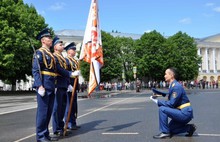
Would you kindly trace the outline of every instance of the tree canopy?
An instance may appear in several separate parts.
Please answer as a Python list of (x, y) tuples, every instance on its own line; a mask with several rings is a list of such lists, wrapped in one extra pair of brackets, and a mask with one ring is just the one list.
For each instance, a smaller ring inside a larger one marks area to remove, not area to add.
[[(174, 35), (167, 38), (163, 37), (160, 33), (154, 30), (153, 32), (143, 34), (140, 39), (134, 40), (130, 38), (124, 37), (114, 37), (109, 34), (105, 32), (102, 32), (102, 36), (104, 59), (105, 64), (101, 71), (101, 81), (110, 81), (113, 79), (117, 79), (122, 80), (122, 73), (124, 72), (126, 81), (130, 81), (134, 80), (132, 68), (137, 65), (137, 77), (146, 80), (164, 80), (164, 73), (166, 69), (170, 67), (174, 67), (178, 69), (180, 74), (180, 80), (191, 80), (195, 79), (198, 75), (199, 64), (201, 63), (201, 58), (197, 54), (197, 46), (194, 39), (186, 34), (187, 33), (178, 32)], [(86, 70), (87, 74), (84, 78), (89, 75), (89, 70)]]
[(199, 64), (201, 63), (201, 57), (198, 56), (197, 51), (197, 46), (194, 39), (186, 34), (179, 31), (179, 32), (172, 36), (167, 39), (167, 51), (170, 51), (166, 54), (167, 58), (166, 63), (167, 65), (165, 66), (172, 66), (177, 68), (179, 72), (179, 80), (190, 80), (195, 79), (198, 75)]
[(161, 34), (154, 30), (155, 31), (149, 32), (151, 33), (146, 33), (141, 36), (140, 40), (137, 41), (137, 45), (135, 50), (136, 54), (137, 62), (137, 68), (139, 73), (138, 73), (140, 77), (145, 77), (150, 80), (161, 79), (161, 76), (164, 72), (165, 67), (164, 64), (165, 61), (164, 56), (164, 50), (166, 50), (164, 44), (166, 41), (166, 40)]
[(0, 4), (0, 61), (0, 79), (9, 83), (15, 86), (16, 80), (26, 79), (26, 74), (29, 75), (31, 74), (31, 68), (33, 52), (31, 46), (29, 42), (29, 38), (31, 39), (34, 45), (39, 45), (39, 41), (38, 43), (35, 39), (36, 35), (39, 31), (48, 26), (45, 22), (44, 18), (38, 14), (34, 6), (30, 6), (26, 4), (24, 4), (22, 0), (2, 0)]

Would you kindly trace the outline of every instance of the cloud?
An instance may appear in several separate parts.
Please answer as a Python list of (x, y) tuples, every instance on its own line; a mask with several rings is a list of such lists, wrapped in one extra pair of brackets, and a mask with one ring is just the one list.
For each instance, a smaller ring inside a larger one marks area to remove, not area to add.
[(55, 11), (62, 10), (65, 6), (66, 4), (62, 2), (60, 3), (56, 2), (58, 3), (56, 3), (53, 5), (51, 5), (49, 9)]
[(213, 3), (206, 3), (205, 6), (210, 7), (216, 5)]
[(153, 30), (147, 30), (145, 31), (143, 32), (145, 33), (149, 33)]
[(212, 9), (215, 11), (216, 12), (220, 12), (220, 7), (216, 7)]
[(186, 24), (190, 24), (191, 23), (191, 19), (189, 18), (184, 18), (180, 20), (179, 19), (179, 23)]

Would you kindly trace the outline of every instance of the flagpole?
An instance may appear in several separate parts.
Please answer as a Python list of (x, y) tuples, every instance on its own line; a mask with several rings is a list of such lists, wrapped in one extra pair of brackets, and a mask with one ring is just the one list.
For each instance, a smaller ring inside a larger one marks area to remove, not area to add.
[(68, 112), (68, 116), (65, 123), (64, 131), (63, 136), (66, 136), (66, 134), (68, 126), (68, 122), (69, 122), (72, 109), (72, 107), (73, 101), (75, 96), (76, 98), (75, 94), (77, 81), (78, 81), (78, 77), (77, 76), (74, 80), (74, 86), (72, 90), (72, 94), (69, 107)]

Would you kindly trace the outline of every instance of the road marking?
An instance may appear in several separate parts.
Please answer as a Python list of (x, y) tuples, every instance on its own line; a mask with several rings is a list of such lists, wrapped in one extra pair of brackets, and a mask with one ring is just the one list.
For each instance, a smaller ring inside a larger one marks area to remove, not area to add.
[(126, 132), (128, 133), (122, 132), (118, 133), (114, 132), (116, 133), (101, 133), (104, 135), (136, 135), (140, 133), (137, 132), (132, 133), (130, 132)]
[[(37, 108), (37, 103), (36, 105), (28, 108), (24, 108), (10, 111), (2, 112), (0, 112), (0, 115), (2, 115), (16, 112), (27, 110)], [(78, 99), (78, 101), (82, 101), (84, 99)]]
[(27, 136), (18, 140), (14, 141), (15, 142), (20, 142), (27, 139), (32, 137), (35, 136), (36, 136), (36, 134), (32, 134), (32, 135)]
[(32, 109), (38, 107), (36, 106), (32, 106), (34, 107), (25, 108), (16, 110), (8, 111), (0, 113), (0, 115), (2, 115), (16, 112), (27, 110)]
[(109, 104), (110, 105), (105, 106), (95, 110), (82, 115), (77, 118), (80, 118), (86, 116), (90, 114), (98, 111), (106, 108), (113, 105), (127, 100), (131, 98), (132, 97), (128, 98), (127, 98), (117, 102)]
[[(88, 115), (96, 112), (106, 108), (113, 105), (127, 100), (133, 97), (136, 97), (134, 96), (127, 98), (120, 101), (118, 101), (114, 103), (112, 103), (108, 105), (95, 110), (87, 113), (80, 116), (77, 117), (80, 118)], [(31, 137), (36, 136), (36, 132), (35, 134), (31, 134), (31, 135), (25, 137), (15, 141), (13, 142), (20, 142), (26, 139), (31, 138)], [(51, 130), (52, 128), (53, 127), (48, 128)]]
[(220, 137), (220, 134), (198, 134), (198, 136), (207, 136)]

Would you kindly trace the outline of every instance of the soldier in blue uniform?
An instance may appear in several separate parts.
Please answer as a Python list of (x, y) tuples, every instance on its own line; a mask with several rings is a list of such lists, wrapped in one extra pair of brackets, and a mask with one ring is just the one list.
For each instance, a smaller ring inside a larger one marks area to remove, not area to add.
[(55, 37), (53, 41), (54, 53), (55, 60), (56, 62), (56, 67), (57, 79), (56, 84), (55, 99), (53, 113), (53, 120), (52, 124), (53, 126), (53, 130), (54, 134), (58, 135), (63, 136), (64, 128), (64, 120), (63, 122), (66, 106), (67, 94), (67, 90), (69, 79), (69, 78), (75, 76), (73, 77), (78, 76), (79, 72), (79, 71), (72, 72), (67, 70), (67, 66), (66, 59), (62, 56), (62, 52), (64, 48), (62, 40), (61, 42), (58, 37)]
[(50, 50), (50, 48), (52, 44), (52, 38), (50, 32), (48, 28), (47, 28), (43, 30), (36, 36), (37, 40), (41, 41), (42, 47), (41, 45), (40, 49), (36, 50), (36, 54), (34, 56), (33, 61), (32, 72), (34, 79), (33, 89), (34, 88), (35, 88), (37, 93), (37, 103), (36, 124), (36, 136), (37, 142), (55, 141), (59, 139), (55, 137), (50, 137), (49, 132), (48, 126), (49, 124), (52, 112), (54, 103), (54, 99), (55, 79), (56, 76), (55, 71), (55, 60), (53, 55)]
[[(175, 134), (183, 133), (187, 132), (186, 136), (192, 136), (196, 129), (196, 126), (193, 124), (188, 124), (193, 118), (193, 110), (190, 102), (186, 94), (184, 89), (180, 83), (176, 80), (177, 76), (177, 72), (175, 68), (168, 68), (165, 72), (165, 81), (169, 82), (170, 86), (169, 87), (168, 100), (157, 100), (155, 96), (156, 95), (151, 96), (150, 99), (156, 103), (158, 105), (159, 109), (159, 126), (161, 133), (157, 135), (153, 136), (153, 138), (158, 139), (170, 137)], [(153, 90), (154, 93), (160, 95), (164, 96), (167, 94), (165, 93), (161, 93), (158, 91)], [(171, 120), (168, 124), (168, 118), (172, 119)]]
[[(67, 56), (66, 61), (67, 59), (68, 70), (70, 71), (74, 71), (79, 70), (79, 64), (78, 62), (74, 57), (76, 53), (76, 46), (74, 42), (73, 42), (69, 44), (65, 47), (65, 49), (67, 52)], [(72, 105), (70, 118), (68, 124), (68, 129), (75, 130), (79, 129), (81, 127), (76, 124), (76, 120), (78, 111), (77, 96), (77, 91), (75, 90), (75, 91), (73, 103)], [(70, 102), (72, 94), (72, 90), (74, 83), (74, 78), (70, 78), (70, 80), (68, 90), (67, 105), (66, 107), (65, 120), (67, 120), (70, 104)], [(75, 89), (77, 89), (79, 87), (78, 80)]]

